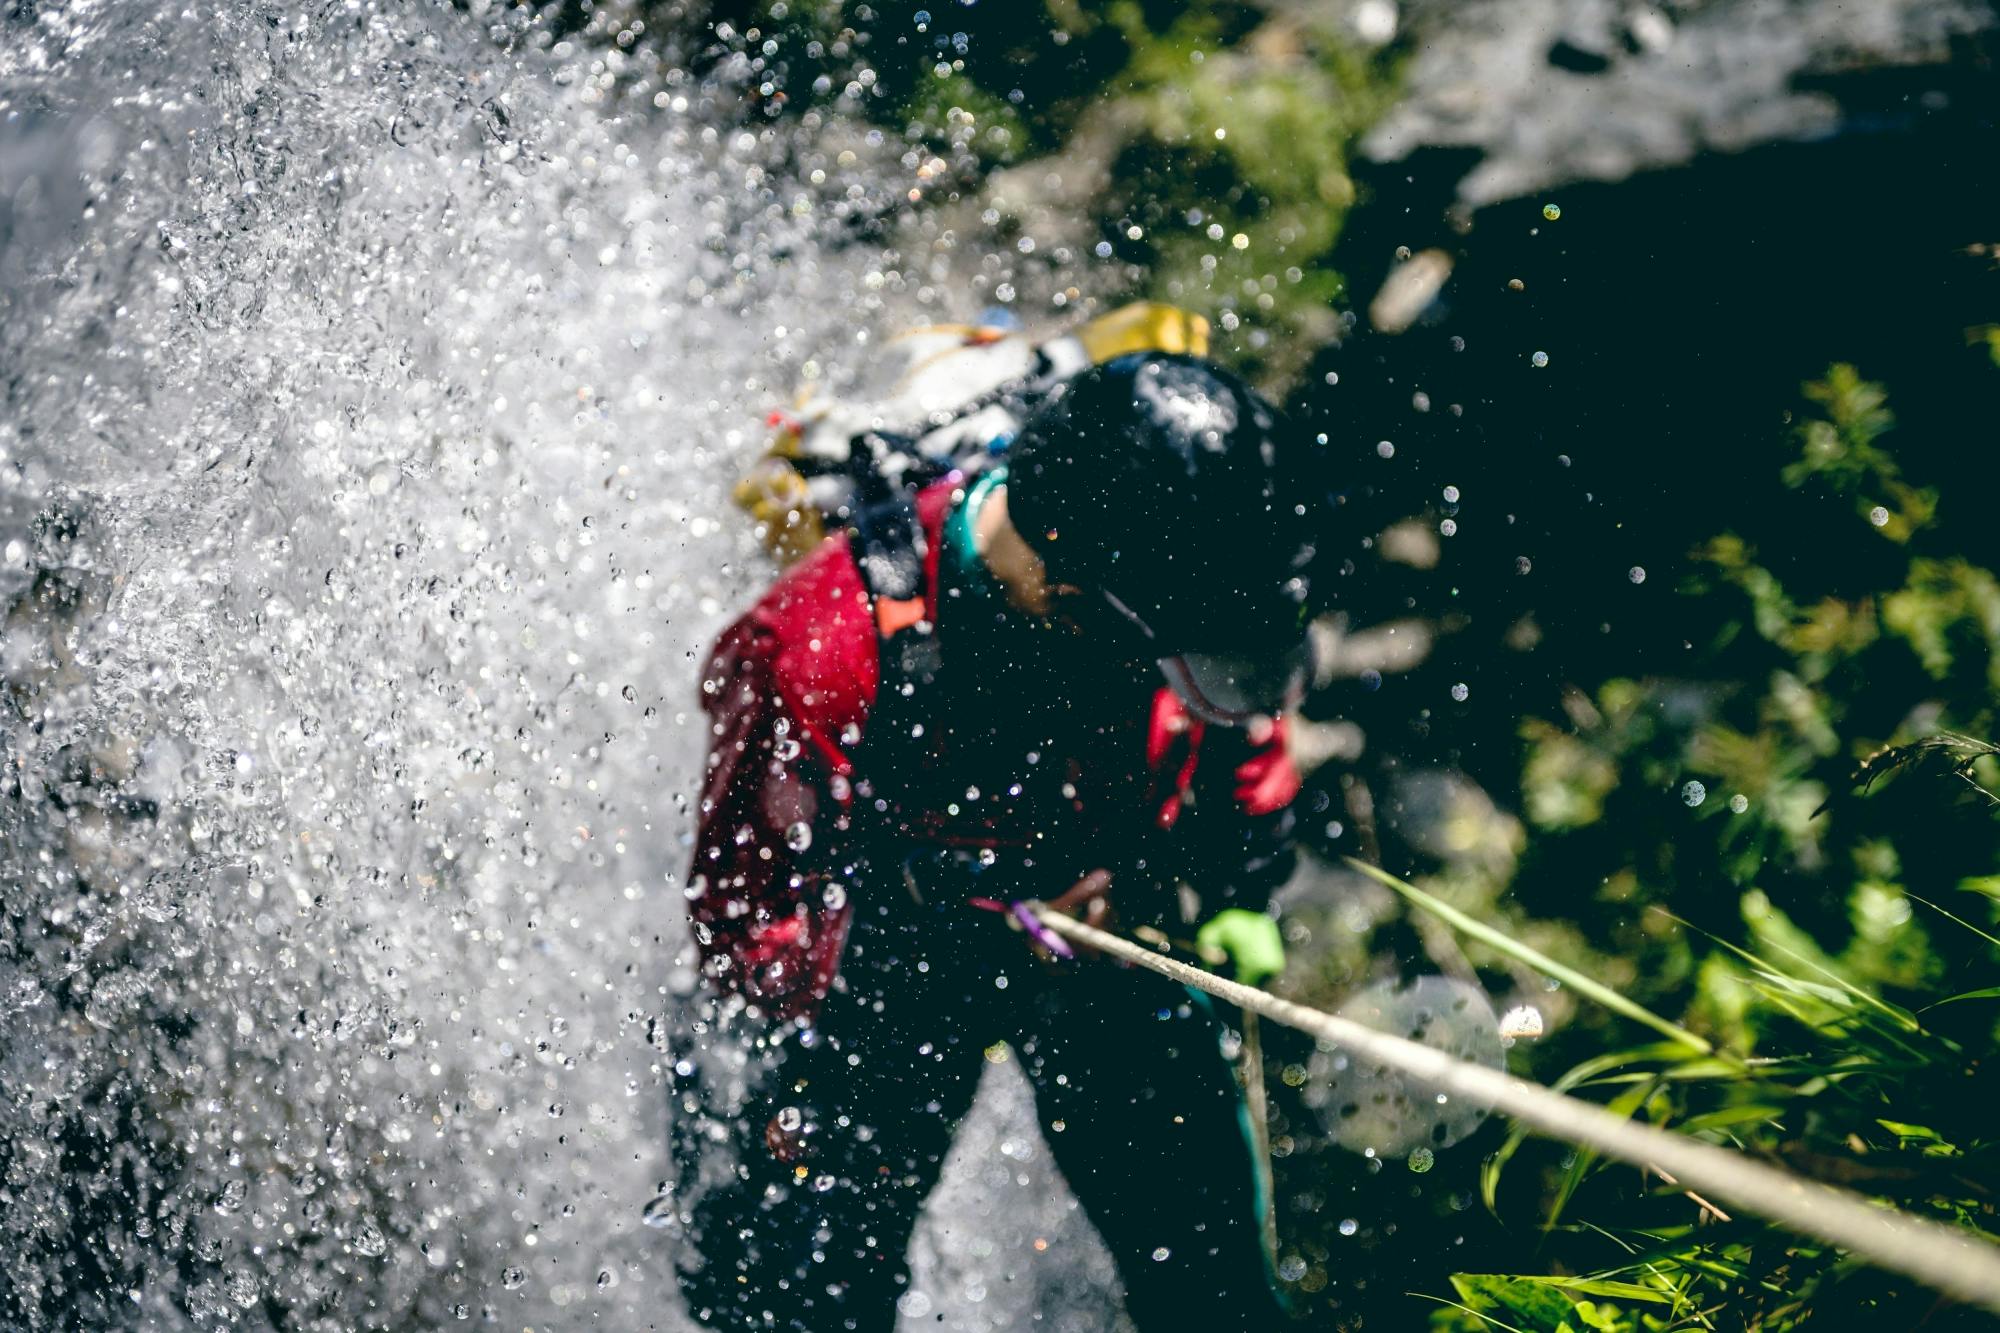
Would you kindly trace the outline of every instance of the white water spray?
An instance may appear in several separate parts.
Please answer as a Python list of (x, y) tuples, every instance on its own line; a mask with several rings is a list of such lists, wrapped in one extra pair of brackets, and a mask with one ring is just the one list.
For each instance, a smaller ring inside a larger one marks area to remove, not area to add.
[[(657, 1020), (676, 985), (688, 813), (705, 739), (692, 688), (702, 646), (763, 572), (745, 526), (726, 518), (725, 489), (809, 356), (853, 345), (914, 279), (878, 248), (821, 244), (822, 217), (870, 182), (795, 188), (768, 135), (716, 130), (715, 87), (612, 50), (525, 55), (507, 16), (352, 1), (285, 10), (245, 0), (160, 8), (79, 0), (0, 16), (0, 547), (0, 909), (0, 1307), (31, 1327), (399, 1329), (482, 1319), (519, 1327), (681, 1328), (661, 1239), (639, 1217), (665, 1170)], [(1008, 1223), (1061, 1237), (1077, 1220), (1047, 1204)], [(956, 1291), (981, 1278), (978, 1245), (957, 1252)], [(968, 1309), (937, 1277), (938, 1308)]]

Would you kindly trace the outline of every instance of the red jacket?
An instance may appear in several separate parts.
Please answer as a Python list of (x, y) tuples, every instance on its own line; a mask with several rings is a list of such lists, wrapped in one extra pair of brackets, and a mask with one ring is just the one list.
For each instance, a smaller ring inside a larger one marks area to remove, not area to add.
[[(852, 909), (844, 887), (823, 871), (828, 843), (849, 833), (857, 774), (851, 760), (867, 724), (881, 674), (876, 616), (843, 534), (835, 535), (793, 566), (717, 640), (701, 685), (712, 736), (688, 887), (695, 935), (710, 979), (784, 1016), (810, 1012), (834, 980)], [(1128, 698), (1092, 701), (1103, 710), (1124, 709), (1145, 728), (1144, 771), (1120, 776), (1144, 792), (1144, 812), (1155, 828), (1101, 829), (1108, 840), (1177, 830), (1184, 810), (1200, 802), (1205, 832), (1183, 860), (1228, 883), (1240, 903), (1268, 893), (1289, 867), (1289, 806), (1301, 783), (1287, 755), (1283, 720), (1255, 737), (1242, 729), (1209, 729), (1189, 716), (1171, 690), (1161, 686)], [(918, 514), (928, 537), (927, 612), (934, 624), (942, 522), (960, 492), (944, 481), (918, 496)]]

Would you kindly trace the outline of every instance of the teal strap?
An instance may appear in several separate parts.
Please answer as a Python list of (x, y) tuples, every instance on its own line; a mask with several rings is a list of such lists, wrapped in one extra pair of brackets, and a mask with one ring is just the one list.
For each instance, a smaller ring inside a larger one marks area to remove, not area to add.
[(1005, 484), (1008, 468), (1003, 464), (990, 469), (975, 480), (964, 499), (947, 518), (944, 533), (946, 545), (963, 573), (969, 576), (964, 581), (968, 589), (979, 595), (986, 595), (995, 585), (977, 549), (976, 525), (979, 513), (994, 490)]
[[(1269, 1193), (1265, 1173), (1255, 1167), (1255, 1161), (1262, 1150), (1261, 1137), (1253, 1123), (1247, 1099), (1240, 1088), (1234, 1101), (1238, 1128), (1253, 1164), (1251, 1172), (1253, 1224), (1261, 1238), (1267, 1217), (1272, 1216), (1275, 1201)], [(1263, 1263), (1267, 1283), (1280, 1308), (1290, 1313), (1294, 1302), (1275, 1269), (1275, 1257), (1260, 1240), (1258, 1247)], [(1193, 1005), (1219, 1027), (1223, 1023), (1212, 998), (1194, 987), (1183, 984), (1182, 988)]]

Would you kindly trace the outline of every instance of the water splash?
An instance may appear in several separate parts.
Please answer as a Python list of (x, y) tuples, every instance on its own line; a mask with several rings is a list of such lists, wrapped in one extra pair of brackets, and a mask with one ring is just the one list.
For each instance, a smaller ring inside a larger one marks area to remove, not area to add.
[(535, 42), (530, 12), (344, 3), (283, 12), (246, 0), (161, 9), (79, 0), (0, 13), (0, 871), (9, 887), (0, 913), (0, 1312), (29, 1328), (250, 1325), (318, 1329), (430, 1327), (478, 1315), (536, 1327), (657, 1325), (674, 1303), (646, 1203), (661, 1169), (660, 992), (693, 985), (678, 963), (690, 787), (705, 740), (690, 689), (701, 647), (760, 571), (746, 530), (717, 520), (763, 407), (921, 284), (878, 248), (822, 244), (823, 219), (876, 188), (866, 161), (813, 192), (787, 174), (791, 145), (716, 125), (731, 88), (628, 53)]
[[(1387, 1158), (1425, 1153), (1423, 1170), (1428, 1168), (1430, 1150), (1448, 1148), (1471, 1134), (1488, 1117), (1490, 1107), (1447, 1095), (1392, 1068), (1339, 1049), (1317, 1049), (1306, 1071), (1303, 1101), (1318, 1112), (1332, 1138), (1347, 1149)], [(1504, 1059), (1498, 1023), (1486, 995), (1475, 985), (1444, 976), (1419, 976), (1402, 985), (1380, 981), (1357, 992), (1336, 1011), (1341, 1016), (1493, 1069), (1502, 1068)]]

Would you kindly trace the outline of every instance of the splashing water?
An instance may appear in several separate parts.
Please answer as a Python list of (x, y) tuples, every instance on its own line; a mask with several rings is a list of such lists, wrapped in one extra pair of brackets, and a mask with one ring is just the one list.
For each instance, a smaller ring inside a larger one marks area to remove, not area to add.
[[(1347, 1149), (1386, 1157), (1411, 1156), (1414, 1170), (1428, 1170), (1432, 1150), (1448, 1148), (1471, 1134), (1486, 1119), (1491, 1107), (1448, 1096), (1398, 1070), (1321, 1045), (1309, 1064), (1303, 1100), (1318, 1112), (1332, 1138)], [(1486, 995), (1476, 985), (1443, 976), (1419, 976), (1402, 985), (1382, 981), (1359, 990), (1340, 1007), (1337, 1014), (1377, 1030), (1416, 1041), (1464, 1060), (1498, 1070), (1505, 1062), (1498, 1024)]]
[[(678, 956), (689, 803), (705, 739), (692, 688), (702, 645), (762, 573), (744, 527), (723, 519), (725, 485), (756, 443), (754, 414), (788, 392), (808, 354), (854, 342), (909, 282), (875, 250), (817, 242), (825, 206), (869, 185), (837, 179), (823, 198), (793, 188), (770, 134), (715, 130), (704, 101), (730, 93), (633, 54), (521, 43), (526, 16), (347, 2), (286, 12), (239, 0), (185, 9), (76, 1), (0, 11), (0, 876), (0, 1315), (25, 1327), (431, 1328), (474, 1317), (528, 1327), (674, 1327), (676, 1302), (647, 1204), (663, 1172), (661, 1012), (694, 978)], [(620, 115), (614, 72), (663, 111)]]

